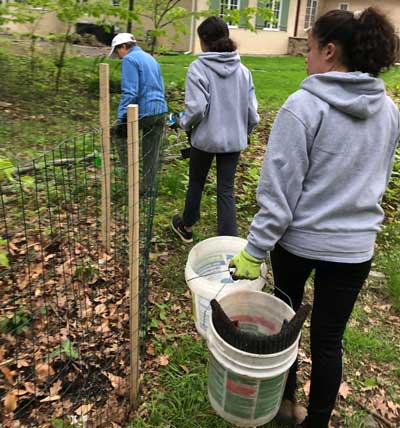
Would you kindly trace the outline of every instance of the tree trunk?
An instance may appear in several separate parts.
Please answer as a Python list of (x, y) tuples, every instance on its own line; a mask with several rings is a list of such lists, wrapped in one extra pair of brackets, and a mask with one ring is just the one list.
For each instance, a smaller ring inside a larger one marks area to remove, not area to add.
[(154, 54), (157, 42), (157, 38), (158, 37), (154, 36), (153, 35), (151, 44), (151, 48), (150, 52), (153, 57), (154, 55)]
[(57, 67), (57, 73), (55, 83), (55, 87), (56, 95), (58, 92), (61, 79), (62, 70), (64, 66), (65, 55), (68, 42), (68, 37), (71, 30), (71, 24), (68, 24), (67, 31), (66, 31), (64, 39), (62, 48), (56, 65)]

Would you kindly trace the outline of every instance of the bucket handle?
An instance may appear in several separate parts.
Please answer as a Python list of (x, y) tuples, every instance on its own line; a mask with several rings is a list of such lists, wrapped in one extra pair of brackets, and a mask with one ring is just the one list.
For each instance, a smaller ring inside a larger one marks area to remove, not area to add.
[[(290, 307), (294, 310), (293, 304), (292, 300), (289, 295), (282, 290), (278, 287), (276, 285), (274, 280), (274, 288), (281, 292), (288, 300)], [(271, 270), (273, 276), (273, 274), (272, 265), (270, 255), (268, 251), (265, 261), (266, 267)], [(187, 282), (189, 282), (195, 279), (201, 278), (213, 275), (216, 273), (214, 272), (210, 273), (196, 276), (188, 279)], [(211, 302), (209, 304), (205, 311), (204, 312), (203, 324), (205, 324), (207, 314), (211, 306)], [(214, 298), (216, 299), (223, 290), (227, 284), (223, 284)], [(229, 272), (232, 276), (232, 269), (234, 268), (228, 268), (219, 272), (222, 273)], [(267, 278), (261, 274), (261, 276), (264, 280), (267, 285)]]

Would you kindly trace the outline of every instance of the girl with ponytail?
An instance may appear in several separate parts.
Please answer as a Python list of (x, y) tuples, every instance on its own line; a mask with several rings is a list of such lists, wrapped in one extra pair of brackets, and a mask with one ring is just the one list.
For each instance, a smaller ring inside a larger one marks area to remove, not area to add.
[(271, 132), (257, 192), (259, 210), (251, 224), (246, 248), (232, 259), (232, 264), (236, 269), (234, 277), (252, 279), (258, 276), (263, 258), (270, 252), (277, 296), (289, 303), (290, 298), (296, 312), (302, 303), (305, 284), (314, 270), (314, 298), (311, 322), (311, 352), (312, 364), (310, 393), (306, 419), (301, 422), (306, 412), (295, 402), (297, 361), (290, 370), (279, 416), (283, 421), (305, 428), (327, 428), (342, 378), (342, 337), (359, 293), (369, 274), (376, 236), (384, 217), (381, 201), (392, 170), (396, 148), (400, 134), (400, 116), (398, 108), (386, 94), (384, 82), (377, 76), (394, 64), (398, 53), (399, 41), (393, 26), (384, 15), (374, 8), (368, 8), (362, 12), (332, 11), (319, 18), (309, 34), (307, 65), (309, 77), (304, 80), (299, 91), (290, 96), (278, 114)]
[(191, 143), (189, 171), (189, 183), (183, 216), (175, 215), (172, 220), (172, 229), (186, 243), (192, 242), (192, 226), (200, 219), (200, 203), (205, 182), (214, 157), (216, 157), (217, 171), (217, 235), (237, 235), (236, 209), (234, 195), (234, 179), (240, 152), (246, 148), (250, 134), (258, 122), (257, 105), (251, 72), (240, 61), (240, 57), (236, 50), (236, 44), (230, 39), (228, 26), (221, 18), (213, 16), (203, 21), (197, 29), (203, 53), (191, 64), (187, 73), (185, 99), (186, 108), (179, 125), (186, 131), (191, 133)]

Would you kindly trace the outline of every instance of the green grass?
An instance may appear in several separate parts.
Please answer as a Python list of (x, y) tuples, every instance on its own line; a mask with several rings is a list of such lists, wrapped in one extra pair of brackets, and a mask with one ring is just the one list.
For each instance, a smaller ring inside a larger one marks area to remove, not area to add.
[(346, 351), (350, 354), (352, 359), (362, 357), (368, 355), (373, 360), (379, 363), (396, 363), (400, 364), (400, 356), (395, 347), (397, 343), (395, 338), (385, 337), (381, 329), (373, 328), (368, 331), (363, 330), (359, 328), (348, 327), (345, 333), (344, 340), (344, 346)]
[[(145, 413), (144, 417), (135, 418), (130, 426), (136, 428), (226, 428), (233, 426), (214, 413), (209, 404), (207, 394), (207, 367), (208, 351), (204, 340), (196, 341), (192, 336), (186, 335), (177, 339), (175, 347), (170, 348), (171, 354), (170, 362), (161, 373), (157, 381), (159, 388), (140, 408), (140, 413)], [(264, 428), (277, 428), (277, 424), (269, 423)], [(186, 373), (182, 367), (188, 372)]]
[[(193, 324), (189, 319), (191, 315), (190, 299), (183, 296), (187, 289), (182, 276), (189, 248), (171, 236), (169, 222), (173, 213), (182, 211), (188, 176), (188, 161), (171, 161), (164, 164), (156, 215), (154, 221), (154, 251), (167, 253), (167, 262), (156, 267), (161, 270), (159, 284), (152, 281), (151, 290), (162, 298), (169, 291), (173, 301), (187, 305), (180, 315), (172, 316), (172, 302), (155, 304), (151, 314), (151, 338), (157, 355), (169, 355), (169, 364), (154, 372), (145, 372), (144, 384), (152, 387), (130, 426), (136, 428), (227, 428), (232, 426), (213, 413), (207, 397), (207, 349), (204, 340), (196, 340), (193, 334)], [(16, 158), (23, 156), (28, 157), (84, 127), (97, 126), (98, 88), (97, 72), (99, 59), (87, 58), (67, 58), (62, 95), (55, 98), (50, 86), (39, 80), (36, 85), (43, 97), (26, 106), (24, 97), (18, 98), (18, 84), (14, 85), (15, 93), (11, 114), (0, 111), (0, 137), (3, 142), (0, 154)], [(267, 135), (267, 120), (274, 118), (270, 112), (278, 109), (289, 95), (300, 87), (301, 81), (306, 77), (304, 59), (297, 57), (243, 57), (242, 61), (252, 72), (261, 110), (269, 112), (263, 116), (263, 123), (249, 148), (242, 156), (237, 175), (237, 194), (238, 218), (241, 235), (245, 236), (256, 207), (255, 196), (259, 168)], [(362, 305), (356, 308), (353, 318), (357, 323), (348, 328), (345, 336), (346, 358), (355, 364), (361, 362), (367, 367), (369, 362), (392, 367), (400, 364), (400, 357), (396, 345), (396, 333), (390, 330), (390, 324), (380, 323), (369, 326), (368, 319), (371, 315), (366, 314)], [(379, 296), (371, 296), (368, 305), (372, 308), (378, 301), (387, 303), (390, 294), (393, 303), (398, 309), (400, 304), (400, 280), (397, 268), (400, 251), (392, 243), (399, 229), (384, 229), (385, 239), (376, 262), (379, 269), (384, 269), (389, 279), (387, 291), (382, 284)], [(188, 65), (197, 57), (180, 55), (156, 57), (161, 65), (167, 89), (177, 107), (183, 109), (182, 90)], [(202, 202), (202, 217), (195, 231), (197, 241), (215, 235), (216, 230), (215, 172), (212, 172), (206, 186)], [(112, 111), (114, 115), (119, 96), (119, 61), (107, 60), (110, 65), (112, 96)], [(365, 413), (357, 410), (351, 415), (341, 413), (345, 428), (361, 428)], [(383, 75), (390, 90), (400, 79), (400, 67)], [(184, 135), (180, 134), (178, 144), (170, 142), (170, 154), (177, 154), (184, 145)], [(160, 319), (164, 322), (166, 334), (159, 332)], [(45, 70), (51, 67), (49, 59), (43, 58)], [(13, 61), (25, 61), (6, 54)], [(43, 114), (46, 118), (37, 120), (38, 114)], [(0, 96), (1, 101), (8, 101), (7, 97)], [(1, 96), (5, 90), (4, 86), (0, 91)]]

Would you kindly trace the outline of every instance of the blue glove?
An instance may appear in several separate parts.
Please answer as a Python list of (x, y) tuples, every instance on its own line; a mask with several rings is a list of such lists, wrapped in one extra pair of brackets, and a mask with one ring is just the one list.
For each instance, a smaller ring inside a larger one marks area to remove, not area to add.
[(169, 114), (168, 120), (168, 124), (171, 129), (176, 129), (180, 127), (180, 121), (183, 116), (184, 116), (184, 112), (181, 112), (177, 114), (173, 113)]

